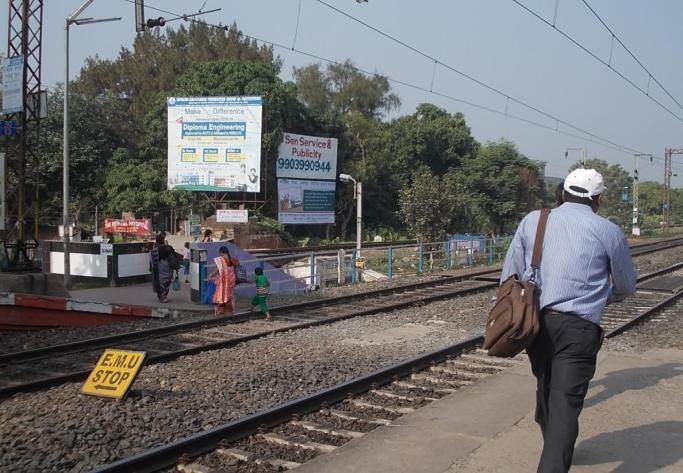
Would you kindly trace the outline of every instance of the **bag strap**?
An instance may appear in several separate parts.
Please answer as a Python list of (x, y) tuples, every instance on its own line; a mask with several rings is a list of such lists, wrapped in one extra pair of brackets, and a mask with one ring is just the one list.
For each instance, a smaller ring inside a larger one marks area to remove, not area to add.
[(535, 281), (537, 272), (540, 267), (542, 252), (542, 248), (548, 217), (550, 213), (550, 209), (544, 207), (541, 211), (536, 232), (532, 256), (531, 265), (533, 271), (530, 280)]

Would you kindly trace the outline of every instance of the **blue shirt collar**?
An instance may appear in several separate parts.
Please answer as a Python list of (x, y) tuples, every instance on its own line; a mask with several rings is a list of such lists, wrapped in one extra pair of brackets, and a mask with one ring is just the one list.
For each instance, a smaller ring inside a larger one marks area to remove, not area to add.
[(560, 209), (566, 206), (568, 210), (569, 209), (572, 210), (583, 211), (593, 213), (593, 211), (591, 207), (587, 205), (578, 203), (570, 202), (564, 202), (560, 208)]

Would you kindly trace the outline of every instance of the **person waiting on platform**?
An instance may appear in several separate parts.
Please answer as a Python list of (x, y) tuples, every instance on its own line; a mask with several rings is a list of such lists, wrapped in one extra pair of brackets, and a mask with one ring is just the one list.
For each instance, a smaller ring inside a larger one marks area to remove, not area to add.
[(183, 255), (183, 259), (182, 264), (184, 272), (184, 278), (186, 283), (189, 282), (188, 279), (189, 274), (190, 258), (190, 244), (189, 242), (185, 242), (184, 246)]
[(234, 266), (235, 259), (231, 258), (230, 253), (227, 247), (223, 246), (219, 248), (219, 256), (213, 259), (216, 268), (210, 275), (208, 279), (214, 281), (215, 285), (215, 291), (213, 296), (214, 310), (215, 315), (227, 315), (232, 313), (236, 308), (236, 303), (234, 293), (234, 289), (236, 285), (236, 276)]
[(272, 318), (267, 302), (270, 284), (267, 278), (263, 273), (263, 269), (257, 266), (254, 271), (255, 275), (256, 290), (257, 292), (256, 296), (252, 300), (252, 306), (258, 306), (262, 313), (266, 315), (266, 320), (270, 321)]
[(164, 231), (157, 235), (153, 249), (150, 252), (150, 265), (153, 278), (153, 288), (160, 302), (167, 303), (169, 291), (172, 283), (175, 271), (179, 269), (180, 265), (175, 252), (172, 247), (165, 242), (166, 235)]
[[(566, 473), (570, 470), (578, 429), (578, 420), (590, 382), (595, 372), (597, 354), (601, 347), (604, 333), (600, 325), (602, 314), (606, 304), (620, 300), (635, 292), (636, 276), (627, 240), (619, 227), (597, 214), (605, 187), (602, 176), (594, 169), (576, 169), (569, 174), (563, 184), (562, 203), (549, 214), (536, 283), (540, 290), (540, 331), (527, 350), (533, 373), (537, 380), (537, 390), (535, 420), (539, 425), (544, 440), (537, 473)], [(530, 264), (540, 212), (535, 210), (521, 221), (506, 256), (501, 277), (501, 283), (515, 273), (528, 281), (534, 270)]]

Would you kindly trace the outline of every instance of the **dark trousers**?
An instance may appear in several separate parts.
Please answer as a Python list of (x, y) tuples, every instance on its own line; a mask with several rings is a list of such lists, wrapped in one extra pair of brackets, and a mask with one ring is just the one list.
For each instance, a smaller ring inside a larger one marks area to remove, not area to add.
[(576, 439), (578, 435), (578, 418), (582, 410), (589, 383), (595, 373), (596, 357), (602, 343), (602, 329), (591, 322), (574, 315), (551, 311), (544, 311), (541, 316), (541, 326), (539, 334), (527, 351), (531, 362), (532, 370), (537, 380), (537, 400), (535, 418), (541, 429), (544, 442), (537, 473), (566, 473), (570, 468)]

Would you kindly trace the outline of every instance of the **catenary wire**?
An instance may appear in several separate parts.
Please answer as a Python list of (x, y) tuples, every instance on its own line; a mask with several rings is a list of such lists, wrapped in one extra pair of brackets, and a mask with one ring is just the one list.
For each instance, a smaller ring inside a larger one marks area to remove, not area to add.
[[(365, 75), (376, 77), (381, 77), (395, 84), (407, 87), (466, 105), (495, 114), (503, 116), (560, 134), (596, 144), (600, 146), (626, 154), (651, 154), (612, 141), (573, 125), (538, 109), (538, 112), (555, 122), (555, 127), (476, 103), (444, 93), (435, 91), (419, 85), (353, 66), (355, 70)], [(286, 51), (291, 51), (316, 60), (335, 65), (344, 65), (338, 61), (312, 53), (276, 42), (267, 40), (240, 32), (243, 37)], [(227, 25), (214, 24), (188, 17), (188, 21), (223, 30), (229, 29)], [(162, 8), (146, 4), (146, 8), (171, 15), (183, 15)], [(492, 89), (508, 99), (535, 111), (536, 109), (505, 94), (496, 89)], [(586, 136), (560, 129), (559, 124), (567, 126), (585, 135)], [(664, 162), (664, 159), (653, 154), (653, 159)], [(447, 66), (436, 59), (430, 58), (446, 68)], [(135, 3), (134, 0), (121, 0), (128, 3)], [(491, 87), (483, 83), (484, 87)]]
[[(683, 122), (683, 118), (656, 98), (650, 95), (649, 91), (640, 86), (612, 65), (611, 61), (606, 61), (581, 43), (573, 37), (558, 27), (554, 22), (552, 23), (523, 3), (518, 0), (512, 0), (512, 2), (519, 6), (526, 12), (557, 32), (577, 47), (613, 72), (623, 80), (636, 89), (661, 108), (679, 121)], [(642, 64), (623, 44), (619, 38), (605, 25), (612, 35), (613, 40), (616, 39), (624, 48), (638, 63), (648, 74), (648, 76), (681, 108), (680, 104)]]
[(591, 12), (600, 22), (603, 26), (624, 49), (638, 64), (648, 75), (666, 94), (670, 98), (678, 105), (678, 107), (683, 109), (683, 105), (671, 94), (640, 60), (623, 42), (619, 37), (606, 23), (597, 13), (586, 0), (581, 0)]
[[(548, 118), (563, 124), (590, 137), (596, 138), (619, 147), (620, 145), (585, 130), (538, 108), (521, 99), (518, 99), (489, 84), (446, 63), (392, 35), (334, 6), (323, 0), (315, 0), (316, 2), (353, 21), (406, 48), (431, 61), (435, 61), (445, 68), (501, 96), (507, 100), (512, 101), (524, 107)], [(679, 119), (683, 122), (683, 118)]]

